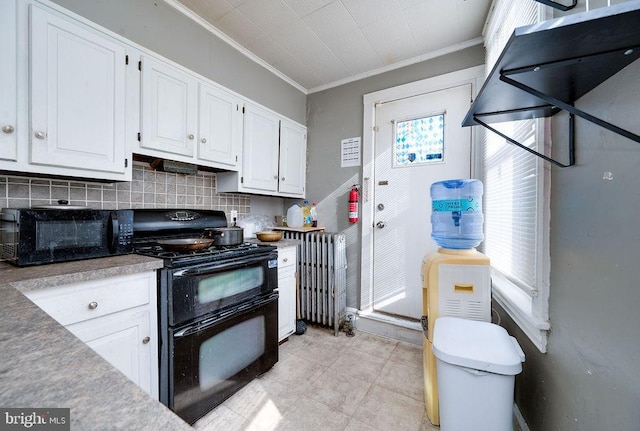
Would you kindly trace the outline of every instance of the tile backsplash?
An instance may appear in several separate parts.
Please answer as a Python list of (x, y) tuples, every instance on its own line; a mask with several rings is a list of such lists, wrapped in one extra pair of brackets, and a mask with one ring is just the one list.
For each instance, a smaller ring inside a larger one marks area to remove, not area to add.
[(230, 221), (230, 210), (237, 210), (239, 215), (249, 214), (250, 210), (250, 197), (246, 195), (216, 192), (216, 173), (198, 171), (197, 175), (186, 175), (156, 171), (150, 167), (148, 163), (134, 162), (131, 182), (107, 183), (84, 182), (80, 180), (66, 180), (7, 175), (0, 174), (0, 208), (22, 208), (57, 203), (58, 200), (66, 200), (71, 205), (80, 205), (98, 209), (157, 208), (178, 208), (223, 210)]

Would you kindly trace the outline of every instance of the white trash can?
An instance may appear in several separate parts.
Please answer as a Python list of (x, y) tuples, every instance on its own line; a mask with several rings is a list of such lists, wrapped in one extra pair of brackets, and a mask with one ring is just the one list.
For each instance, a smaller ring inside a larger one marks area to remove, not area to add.
[(437, 377), (439, 392), (440, 431), (512, 431), (513, 401), (515, 375), (521, 373), (524, 354), (515, 338), (510, 336), (504, 328), (491, 323), (447, 316), (437, 318), (434, 329), (433, 352), (437, 361)]

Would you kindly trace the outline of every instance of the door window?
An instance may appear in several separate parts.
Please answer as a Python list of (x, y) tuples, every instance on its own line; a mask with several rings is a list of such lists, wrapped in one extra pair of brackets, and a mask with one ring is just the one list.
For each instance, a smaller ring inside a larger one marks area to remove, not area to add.
[(413, 166), (442, 161), (444, 156), (444, 127), (445, 113), (431, 115), (397, 121), (395, 121), (393, 150), (394, 148), (393, 167), (400, 167)]

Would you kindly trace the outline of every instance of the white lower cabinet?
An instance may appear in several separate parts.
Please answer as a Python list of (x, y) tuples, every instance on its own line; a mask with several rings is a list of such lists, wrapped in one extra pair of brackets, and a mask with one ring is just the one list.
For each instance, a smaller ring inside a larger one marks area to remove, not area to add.
[(296, 291), (297, 287), (296, 278), (296, 267), (297, 257), (296, 246), (278, 248), (278, 286), (279, 298), (278, 303), (279, 341), (285, 339), (295, 331), (296, 321)]
[(155, 270), (137, 274), (120, 276), (41, 289), (25, 292), (26, 296), (149, 394), (158, 400), (158, 351), (156, 297), (156, 275)]

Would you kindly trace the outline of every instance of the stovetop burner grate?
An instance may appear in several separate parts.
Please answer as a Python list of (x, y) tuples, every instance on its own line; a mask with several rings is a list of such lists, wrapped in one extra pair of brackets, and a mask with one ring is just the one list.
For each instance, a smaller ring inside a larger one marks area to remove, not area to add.
[(164, 259), (166, 267), (172, 267), (195, 264), (206, 262), (211, 262), (248, 255), (267, 253), (277, 248), (273, 246), (261, 245), (250, 243), (242, 243), (242, 244), (231, 246), (212, 246), (208, 248), (186, 252), (169, 251), (156, 244), (147, 244), (135, 246), (134, 249), (137, 254)]

